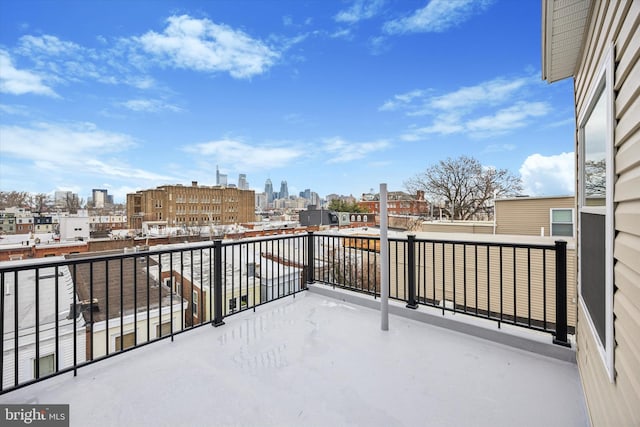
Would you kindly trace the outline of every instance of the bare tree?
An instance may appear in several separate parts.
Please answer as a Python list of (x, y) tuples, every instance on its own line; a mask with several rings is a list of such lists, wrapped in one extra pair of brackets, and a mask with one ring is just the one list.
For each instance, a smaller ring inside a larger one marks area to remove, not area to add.
[(10, 191), (0, 191), (0, 209), (15, 207), (22, 207), (29, 206), (31, 197), (30, 193), (26, 192)]
[(451, 219), (466, 220), (473, 218), (482, 212), (486, 212), (488, 202), (494, 197), (494, 191), (497, 196), (517, 195), (523, 188), (519, 177), (512, 175), (507, 169), (484, 168), (477, 159), (464, 155), (455, 159), (449, 158), (429, 167), (423, 172), (404, 182), (405, 186), (411, 193), (421, 189), (430, 196), (432, 203), (444, 202), (443, 210)]
[(31, 196), (30, 199), (29, 204), (32, 211), (37, 212), (48, 212), (50, 207), (52, 203), (51, 197), (44, 193), (39, 193)]
[(82, 208), (84, 201), (82, 198), (78, 197), (78, 195), (73, 193), (67, 193), (65, 200), (65, 208), (69, 213), (73, 214), (77, 214), (78, 210)]

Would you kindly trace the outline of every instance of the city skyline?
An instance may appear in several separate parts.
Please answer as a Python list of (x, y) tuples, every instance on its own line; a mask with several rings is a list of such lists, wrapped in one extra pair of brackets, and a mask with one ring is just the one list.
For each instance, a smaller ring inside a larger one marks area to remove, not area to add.
[(107, 189), (117, 202), (123, 202), (127, 193), (163, 185), (217, 184), (216, 164), (231, 184), (242, 174), (257, 193), (269, 176), (288, 181), (290, 195), (311, 188), (323, 197), (330, 193), (358, 196), (385, 182), (392, 191), (404, 191), (404, 182), (439, 161), (464, 154), (475, 156), (486, 167), (506, 168), (523, 179), (525, 193), (533, 196), (571, 194), (574, 186), (574, 128), (572, 80), (566, 80), (550, 86), (540, 78), (540, 1), (517, 2), (501, 0), (422, 1), (364, 0), (332, 2), (149, 2), (56, 2), (28, 0), (0, 3), (0, 190), (52, 194), (56, 191), (72, 191), (86, 198), (93, 188)]

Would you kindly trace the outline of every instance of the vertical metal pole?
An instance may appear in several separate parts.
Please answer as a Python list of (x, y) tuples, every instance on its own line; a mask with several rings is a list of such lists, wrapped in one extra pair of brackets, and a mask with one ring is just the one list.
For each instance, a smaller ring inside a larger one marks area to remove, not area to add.
[(223, 305), (222, 296), (222, 240), (215, 240), (214, 243), (214, 313), (213, 326), (217, 327), (223, 325), (224, 326), (222, 309)]
[(556, 335), (552, 343), (568, 347), (572, 346), (567, 340), (567, 281), (566, 270), (567, 242), (560, 240), (555, 242), (556, 264), (555, 268), (556, 278)]
[(380, 190), (380, 254), (381, 290), (381, 330), (388, 331), (389, 327), (388, 307), (389, 287), (389, 254), (388, 231), (387, 202), (387, 183), (380, 183)]
[(314, 258), (315, 260), (314, 247), (314, 235), (313, 231), (309, 231), (307, 239), (307, 253), (308, 257), (307, 262), (308, 267), (307, 268), (307, 284), (312, 284), (314, 281), (314, 269), (315, 263)]
[(416, 299), (415, 272), (416, 265), (415, 264), (415, 235), (407, 235), (407, 263), (408, 273), (407, 277), (408, 283), (408, 289), (407, 308), (415, 309), (419, 308)]

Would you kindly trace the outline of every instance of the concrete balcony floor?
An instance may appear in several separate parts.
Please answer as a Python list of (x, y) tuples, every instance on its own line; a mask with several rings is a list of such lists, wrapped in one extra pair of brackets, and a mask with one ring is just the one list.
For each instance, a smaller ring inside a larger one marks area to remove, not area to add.
[(71, 426), (468, 426), (584, 426), (589, 424), (577, 368), (575, 364), (391, 314), (389, 331), (380, 331), (380, 313), (376, 310), (309, 291), (225, 319), (226, 325), (216, 328), (206, 326), (176, 336), (174, 342), (164, 340), (80, 369), (76, 377), (66, 374), (0, 396), (0, 403), (70, 404)]

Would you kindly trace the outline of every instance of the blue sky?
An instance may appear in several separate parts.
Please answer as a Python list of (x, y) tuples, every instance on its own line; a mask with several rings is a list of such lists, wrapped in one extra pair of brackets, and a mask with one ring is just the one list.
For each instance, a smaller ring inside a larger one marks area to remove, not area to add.
[(550, 85), (541, 80), (540, 0), (513, 0), (187, 1), (59, 1), (1, 0), (0, 9), (0, 189), (50, 193), (56, 190), (73, 190), (86, 200), (92, 188), (105, 188), (121, 202), (127, 193), (164, 184), (215, 184), (215, 165), (235, 184), (239, 173), (245, 173), (252, 189), (263, 191), (266, 178), (271, 178), (276, 190), (285, 179), (292, 195), (309, 188), (323, 196), (332, 193), (358, 195), (387, 182), (389, 190), (404, 190), (403, 182), (440, 160), (465, 154), (478, 158), (486, 166), (506, 168), (521, 176), (529, 195), (555, 195), (573, 193), (574, 125), (572, 83), (570, 79)]

